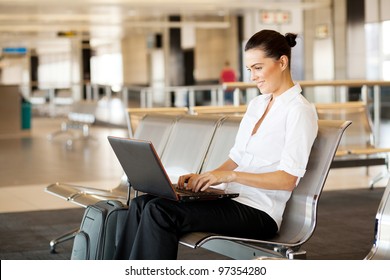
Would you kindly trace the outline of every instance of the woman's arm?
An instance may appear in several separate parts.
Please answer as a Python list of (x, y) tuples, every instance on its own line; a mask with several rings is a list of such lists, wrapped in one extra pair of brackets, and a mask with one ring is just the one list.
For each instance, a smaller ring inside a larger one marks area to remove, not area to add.
[(258, 188), (273, 190), (281, 190), (292, 191), (296, 185), (297, 177), (290, 174), (286, 172), (281, 170), (272, 172), (259, 174), (255, 173), (242, 172), (238, 172), (229, 170), (221, 170), (217, 169), (212, 171), (190, 177), (187, 184), (186, 188), (195, 191), (205, 191), (208, 187), (222, 183), (236, 182), (245, 185), (253, 187)]
[[(204, 175), (213, 172), (218, 172), (220, 175), (225, 172), (229, 172), (234, 170), (237, 166), (237, 165), (234, 161), (229, 158), (228, 160), (227, 160), (220, 166), (214, 170), (209, 172), (206, 172), (202, 174), (195, 174), (193, 173), (180, 176), (179, 180), (178, 181), (178, 187), (181, 188), (194, 189), (192, 186), (194, 186), (198, 180), (199, 177), (204, 177)], [(227, 173), (225, 174), (229, 174), (231, 173)], [(218, 183), (214, 183), (214, 185), (216, 184)], [(222, 180), (222, 178), (219, 179)]]
[(295, 188), (298, 177), (290, 174), (282, 170), (277, 170), (277, 171), (266, 173), (259, 174), (242, 172), (235, 172), (235, 177), (234, 182), (254, 187), (272, 190), (284, 190), (291, 191)]
[(223, 183), (235, 182), (253, 187), (274, 190), (285, 190), (292, 191), (296, 185), (297, 177), (290, 174), (284, 171), (277, 171), (259, 174), (255, 173), (242, 172), (232, 171), (238, 166), (233, 160), (229, 159), (223, 164), (215, 170), (199, 174), (188, 174), (180, 177), (178, 184), (180, 187), (192, 190), (196, 192), (205, 190), (211, 186)]

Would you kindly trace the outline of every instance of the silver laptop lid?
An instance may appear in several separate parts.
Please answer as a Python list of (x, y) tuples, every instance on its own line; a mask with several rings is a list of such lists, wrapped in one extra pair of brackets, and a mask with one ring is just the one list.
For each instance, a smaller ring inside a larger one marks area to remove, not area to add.
[(146, 193), (173, 200), (178, 200), (177, 195), (173, 188), (170, 180), (154, 148), (152, 143), (148, 141), (132, 139), (108, 136), (108, 140), (128, 178), (130, 184), (135, 190)]

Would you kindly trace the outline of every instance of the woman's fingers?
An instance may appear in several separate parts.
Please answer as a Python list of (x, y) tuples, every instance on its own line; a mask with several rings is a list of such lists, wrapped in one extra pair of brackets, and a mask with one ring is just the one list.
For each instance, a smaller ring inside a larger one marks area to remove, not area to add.
[(195, 175), (195, 174), (190, 173), (192, 174), (187, 174), (180, 176), (177, 184), (179, 188), (184, 188), (189, 180)]
[(179, 178), (178, 184), (180, 188), (185, 188), (192, 191), (196, 192), (200, 191), (204, 191), (211, 186), (221, 183), (231, 182), (234, 178), (234, 173), (230, 171), (213, 171), (200, 174), (190, 174), (184, 175)]
[(213, 173), (208, 172), (200, 175), (195, 178), (190, 178), (193, 179), (191, 182), (189, 180), (189, 186), (192, 190), (196, 192), (205, 190), (215, 182), (215, 177), (211, 174)]

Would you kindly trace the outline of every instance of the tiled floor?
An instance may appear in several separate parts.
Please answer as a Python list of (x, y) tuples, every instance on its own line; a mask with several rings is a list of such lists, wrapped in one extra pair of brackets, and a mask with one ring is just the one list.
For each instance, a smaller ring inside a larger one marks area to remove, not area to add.
[[(35, 117), (32, 123), (32, 129), (19, 135), (0, 135), (0, 212), (9, 212), (43, 210), (79, 207), (62, 199), (49, 194), (44, 191), (46, 186), (57, 181), (106, 189), (115, 187), (119, 182), (123, 172), (106, 139), (108, 135), (127, 136), (127, 129), (95, 126), (90, 129), (94, 139), (87, 141), (77, 141), (69, 148), (66, 144), (67, 135), (59, 135), (52, 141), (47, 140), (47, 135), (59, 129), (63, 119)], [(380, 172), (384, 171), (384, 167), (371, 167), (367, 176), (365, 167), (357, 168), (331, 169), (324, 191), (353, 188), (366, 188), (371, 178)], [(390, 147), (390, 123), (384, 123), (381, 132), (381, 146)], [(388, 180), (383, 180), (376, 186), (385, 186)]]
[[(24, 132), (19, 135), (0, 136), (0, 212), (8, 212), (55, 209), (74, 207), (79, 207), (47, 193), (44, 190), (46, 186), (57, 181), (106, 189), (115, 187), (119, 182), (123, 172), (106, 139), (107, 135), (127, 136), (127, 129), (94, 126), (90, 133), (94, 138), (87, 141), (75, 141), (71, 147), (65, 145), (69, 135), (62, 134), (49, 141), (47, 135), (59, 129), (63, 119), (53, 118), (39, 118), (33, 119), (31, 132)], [(76, 134), (80, 132), (75, 130)]]

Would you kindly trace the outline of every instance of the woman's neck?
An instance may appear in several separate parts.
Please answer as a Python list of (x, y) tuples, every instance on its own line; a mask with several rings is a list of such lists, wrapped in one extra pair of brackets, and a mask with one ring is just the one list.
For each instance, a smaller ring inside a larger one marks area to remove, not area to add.
[(274, 98), (282, 94), (289, 89), (295, 85), (291, 77), (291, 75), (287, 75), (286, 77), (282, 78), (282, 81), (279, 88), (273, 94), (272, 92), (272, 97)]

